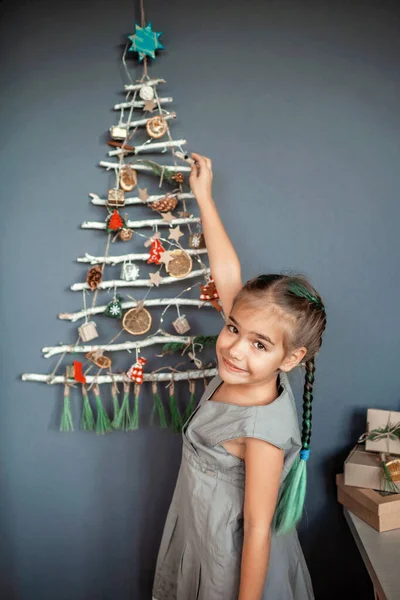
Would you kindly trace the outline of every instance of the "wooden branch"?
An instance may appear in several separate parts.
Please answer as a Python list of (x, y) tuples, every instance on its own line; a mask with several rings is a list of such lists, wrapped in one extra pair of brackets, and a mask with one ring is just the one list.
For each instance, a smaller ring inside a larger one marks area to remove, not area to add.
[[(122, 288), (125, 287), (152, 287), (154, 286), (149, 279), (140, 279), (133, 281), (118, 280), (102, 281), (97, 287), (97, 289), (108, 289), (116, 287)], [(210, 272), (209, 268), (193, 271), (184, 277), (178, 279), (173, 277), (164, 277), (160, 283), (160, 285), (166, 285), (180, 281), (185, 281), (183, 280), (199, 277)], [(69, 288), (73, 291), (81, 291), (84, 289), (90, 289), (88, 283), (75, 283)]]
[[(203, 370), (195, 370), (183, 372), (169, 373), (144, 374), (144, 382), (155, 382), (169, 381), (173, 380), (176, 381), (202, 379), (203, 377), (210, 378), (216, 376), (218, 371), (215, 367)], [(41, 382), (51, 384), (65, 384), (66, 382), (78, 385), (78, 382), (71, 378), (67, 379), (63, 376), (54, 376), (50, 380), (50, 375), (46, 375), (30, 373), (26, 373), (21, 376), (22, 381)], [(87, 383), (91, 384), (95, 379), (98, 384), (112, 383), (112, 381), (118, 382), (129, 381), (128, 377), (126, 375), (118, 374), (113, 375), (112, 379), (110, 375), (90, 376), (86, 376)]]
[[(161, 298), (163, 299), (145, 300), (144, 303), (144, 307), (165, 306), (194, 306), (199, 308), (206, 307), (213, 307), (211, 302), (193, 299), (171, 298)], [(85, 317), (103, 313), (108, 305), (101, 305), (74, 313), (59, 313), (58, 318), (62, 320), (68, 320), (75, 322)], [(123, 310), (135, 307), (137, 305), (137, 301), (128, 301), (120, 303)]]
[[(139, 100), (137, 101), (129, 101), (121, 103), (114, 105), (114, 109), (117, 110), (134, 108), (144, 108), (145, 101)], [(161, 105), (170, 103), (174, 102), (172, 97), (165, 97), (161, 98), (161, 97), (156, 101)]]
[[(93, 256), (85, 252), (85, 257), (78, 257), (76, 262), (95, 264), (109, 264), (113, 266), (120, 263), (124, 262), (128, 260), (134, 261), (139, 260), (147, 260), (150, 255), (149, 253), (137, 254), (129, 254), (114, 256)], [(207, 253), (207, 249), (205, 248), (203, 249), (185, 249), (185, 251), (188, 255), (195, 256)]]
[[(134, 121), (126, 122), (122, 122), (118, 123), (118, 126), (129, 128), (133, 128), (141, 126), (146, 126), (147, 122), (151, 120), (156, 115), (153, 115), (150, 117)], [(167, 114), (163, 114), (162, 116), (165, 120), (169, 120), (177, 118), (176, 117), (176, 112), (172, 112)]]
[[(153, 173), (152, 168), (148, 165), (143, 164), (139, 163), (126, 163), (130, 166), (137, 171), (148, 172)], [(192, 167), (187, 166), (164, 165), (170, 172), (190, 172)], [(117, 162), (100, 161), (99, 165), (106, 168), (108, 170), (115, 169), (119, 170), (123, 165)]]
[[(149, 219), (145, 220), (135, 221), (130, 220), (126, 221), (126, 227), (135, 229), (140, 228), (146, 227), (161, 226), (172, 226), (188, 224), (193, 224), (201, 222), (199, 217), (191, 217), (189, 218), (179, 218), (173, 219), (170, 223), (161, 219)], [(108, 224), (95, 221), (94, 222), (86, 221), (81, 224), (81, 228), (85, 229), (89, 229), (106, 230)]]
[(124, 90), (127, 91), (138, 91), (144, 86), (154, 87), (160, 84), (162, 84), (166, 83), (166, 80), (159, 78), (157, 79), (150, 79), (150, 80), (135, 84), (128, 84), (124, 85)]
[[(139, 146), (135, 146), (134, 152), (130, 151), (130, 153), (138, 154), (145, 151), (162, 150), (171, 147), (180, 147), (188, 142), (184, 139), (180, 140), (176, 140), (161, 142), (144, 144)], [(108, 157), (117, 156), (128, 153), (121, 148), (117, 148), (119, 149), (108, 151)]]
[(69, 353), (86, 353), (90, 351), (102, 350), (105, 352), (113, 352), (126, 350), (130, 351), (139, 348), (147, 347), (158, 344), (165, 344), (174, 342), (179, 343), (188, 344), (194, 336), (170, 335), (153, 335), (143, 340), (135, 342), (131, 341), (128, 341), (117, 344), (96, 345), (63, 345), (52, 347), (47, 347), (41, 348), (45, 358), (49, 358), (56, 354)]
[[(95, 205), (103, 206), (107, 205), (107, 199), (102, 199), (97, 195), (93, 193), (89, 193), (89, 196), (92, 198), (91, 203)], [(139, 197), (136, 196), (132, 197), (125, 197), (125, 205), (144, 205), (143, 201)], [(179, 200), (190, 199), (194, 199), (195, 197), (193, 193), (176, 193), (174, 194), (169, 194), (169, 197), (174, 197)], [(159, 195), (152, 195), (147, 199), (146, 204), (154, 202), (160, 199), (165, 197), (166, 194)]]

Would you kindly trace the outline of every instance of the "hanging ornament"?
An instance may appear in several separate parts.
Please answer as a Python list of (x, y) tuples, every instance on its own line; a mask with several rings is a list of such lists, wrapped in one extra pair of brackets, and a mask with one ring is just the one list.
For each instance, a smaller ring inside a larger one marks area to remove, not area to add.
[(177, 332), (179, 334), (183, 334), (190, 330), (190, 326), (188, 321), (186, 317), (186, 315), (180, 315), (172, 324)]
[(135, 152), (135, 148), (125, 143), (125, 141), (109, 140), (107, 143), (109, 146), (117, 148), (121, 148), (122, 152), (128, 154), (128, 153)]
[(143, 357), (139, 357), (136, 363), (131, 366), (127, 373), (127, 376), (133, 381), (138, 384), (142, 384), (143, 382), (143, 368), (146, 363), (147, 363), (147, 359)]
[(184, 181), (184, 177), (183, 173), (179, 172), (171, 176), (171, 180), (172, 179), (176, 182), (180, 184), (182, 184)]
[(189, 247), (195, 249), (206, 248), (204, 234), (200, 232), (197, 232), (195, 233), (190, 234), (189, 239)]
[(86, 281), (88, 284), (91, 291), (94, 291), (102, 281), (102, 268), (98, 265), (93, 266), (88, 272), (86, 279)]
[(171, 211), (175, 209), (177, 205), (178, 201), (176, 197), (167, 195), (163, 198), (150, 204), (152, 210), (157, 211), (163, 213)]
[(213, 306), (220, 312), (223, 309), (217, 301), (219, 297), (214, 281), (212, 277), (210, 277), (208, 283), (205, 285), (201, 285), (200, 288), (201, 292), (200, 299), (206, 301), (210, 301)]
[(172, 260), (166, 265), (166, 269), (168, 273), (172, 276), (176, 278), (183, 278), (191, 272), (192, 266), (192, 260), (190, 256), (183, 250), (178, 249), (171, 252)]
[(82, 383), (86, 383), (86, 378), (84, 374), (83, 373), (83, 363), (79, 361), (73, 361), (73, 365), (71, 365), (67, 366), (66, 373), (66, 377)]
[(151, 263), (160, 264), (160, 260), (162, 253), (166, 251), (165, 250), (162, 245), (159, 239), (157, 238), (151, 242), (150, 254), (150, 258), (147, 261), (148, 264), (153, 264)]
[(121, 279), (127, 281), (135, 281), (139, 276), (139, 268), (129, 260), (128, 261), (124, 261), (121, 271)]
[(98, 337), (98, 333), (96, 327), (96, 323), (93, 321), (86, 321), (84, 324), (79, 327), (78, 328), (79, 335), (82, 341), (85, 342), (89, 341)]
[(110, 233), (115, 232), (121, 229), (126, 226), (124, 220), (121, 216), (117, 210), (114, 210), (107, 220), (107, 232)]
[(152, 30), (152, 24), (150, 21), (146, 27), (141, 27), (135, 23), (135, 34), (126, 37), (132, 42), (132, 45), (128, 51), (137, 52), (139, 56), (139, 63), (143, 60), (146, 55), (156, 59), (155, 50), (164, 49), (164, 46), (158, 41), (163, 32), (156, 32)]
[(143, 100), (148, 101), (153, 99), (154, 97), (154, 90), (152, 86), (144, 84), (140, 89), (139, 94), (140, 98)]
[(141, 335), (145, 333), (150, 329), (152, 321), (151, 315), (147, 309), (143, 308), (143, 306), (138, 306), (127, 311), (124, 316), (122, 321), (122, 325), (125, 330), (129, 333), (133, 335)]
[(133, 190), (137, 184), (137, 173), (130, 165), (124, 165), (120, 168), (119, 173), (120, 185), (123, 190), (128, 192)]
[(148, 198), (150, 198), (150, 196), (147, 192), (147, 188), (143, 188), (138, 187), (138, 195), (141, 201), (145, 204), (147, 203)]
[(146, 124), (146, 130), (150, 137), (155, 138), (160, 138), (165, 135), (168, 129), (168, 125), (166, 119), (160, 115), (158, 115), (148, 120)]
[(121, 303), (123, 299), (120, 295), (116, 294), (113, 299), (107, 306), (104, 312), (105, 316), (118, 319), (122, 318), (123, 314)]
[(112, 360), (109, 357), (103, 356), (103, 350), (99, 349), (100, 350), (93, 351), (89, 351), (85, 356), (87, 359), (97, 366), (102, 369), (106, 368), (110, 368), (112, 364)]
[(157, 107), (157, 103), (152, 99), (144, 102), (143, 111), (153, 112), (156, 107)]
[(118, 140), (124, 140), (126, 139), (128, 135), (128, 131), (126, 127), (122, 126), (118, 125), (120, 126), (114, 126), (110, 127), (109, 131), (112, 138)]
[(115, 188), (108, 190), (108, 194), (107, 205), (111, 207), (121, 207), (125, 205), (125, 194), (123, 189), (120, 189)]
[(151, 273), (149, 279), (152, 285), (154, 285), (157, 287), (159, 286), (163, 279), (158, 272), (154, 273)]
[(132, 238), (133, 232), (131, 229), (124, 227), (119, 231), (119, 236), (122, 241), (128, 241)]
[(179, 238), (183, 236), (184, 235), (181, 231), (179, 226), (176, 227), (171, 229), (169, 234), (168, 239), (171, 239), (177, 242), (179, 242)]

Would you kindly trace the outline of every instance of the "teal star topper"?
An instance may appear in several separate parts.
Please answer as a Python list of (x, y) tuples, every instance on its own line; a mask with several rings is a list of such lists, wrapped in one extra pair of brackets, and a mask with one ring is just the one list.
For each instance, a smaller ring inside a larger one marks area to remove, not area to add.
[(147, 26), (144, 28), (136, 24), (135, 25), (136, 30), (134, 34), (128, 37), (132, 44), (128, 51), (137, 52), (139, 56), (139, 61), (143, 61), (145, 54), (155, 59), (155, 50), (165, 48), (159, 41), (159, 38), (164, 32), (156, 32), (152, 31), (152, 24), (150, 21)]

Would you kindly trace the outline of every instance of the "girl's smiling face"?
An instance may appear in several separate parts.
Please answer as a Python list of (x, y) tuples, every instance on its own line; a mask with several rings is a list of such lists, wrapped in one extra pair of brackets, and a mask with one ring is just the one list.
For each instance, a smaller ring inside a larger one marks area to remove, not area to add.
[(279, 314), (277, 308), (271, 303), (262, 308), (257, 304), (241, 300), (234, 305), (217, 340), (216, 349), (220, 377), (227, 383), (246, 384), (268, 384), (276, 378), (280, 370), (288, 371), (298, 364), (306, 353), (306, 349), (299, 349), (285, 358), (284, 340), (286, 323)]

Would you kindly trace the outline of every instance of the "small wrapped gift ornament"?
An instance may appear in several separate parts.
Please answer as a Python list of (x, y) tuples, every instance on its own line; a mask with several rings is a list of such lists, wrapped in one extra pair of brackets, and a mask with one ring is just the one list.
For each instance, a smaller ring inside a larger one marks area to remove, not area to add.
[(125, 194), (124, 190), (115, 188), (108, 190), (108, 198), (107, 202), (108, 206), (115, 207), (121, 207), (125, 205)]
[(139, 276), (139, 268), (129, 260), (130, 261), (125, 261), (122, 266), (121, 273), (121, 279), (125, 281), (135, 281)]
[(88, 321), (82, 325), (78, 328), (79, 334), (82, 341), (85, 342), (89, 341), (98, 337), (98, 333), (96, 327), (96, 323), (93, 321)]
[(368, 409), (367, 414), (367, 432), (362, 435), (358, 441), (360, 443), (365, 442), (365, 447), (367, 451), (380, 452), (384, 452), (392, 454), (400, 455), (400, 412), (380, 410), (378, 409)]
[(127, 128), (122, 126), (112, 126), (109, 131), (112, 138), (118, 140), (124, 140), (127, 138), (128, 132)]
[(183, 334), (190, 330), (190, 326), (188, 321), (186, 317), (186, 315), (180, 315), (172, 324), (177, 332), (177, 333), (182, 334)]
[(200, 232), (197, 232), (192, 234), (189, 237), (189, 247), (195, 249), (206, 248), (204, 234)]

